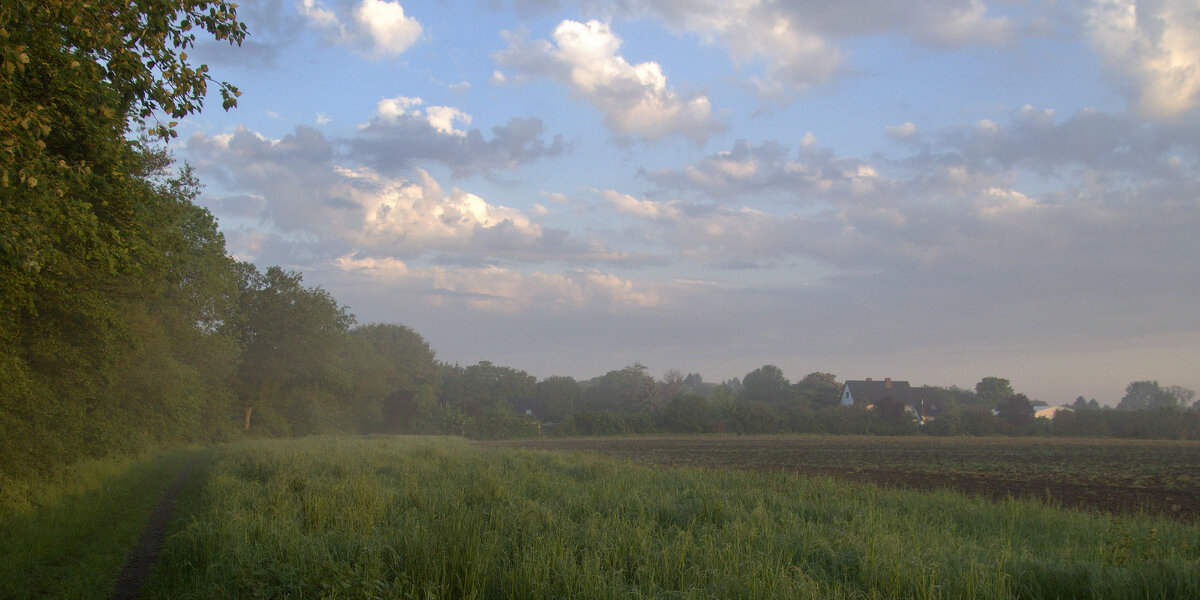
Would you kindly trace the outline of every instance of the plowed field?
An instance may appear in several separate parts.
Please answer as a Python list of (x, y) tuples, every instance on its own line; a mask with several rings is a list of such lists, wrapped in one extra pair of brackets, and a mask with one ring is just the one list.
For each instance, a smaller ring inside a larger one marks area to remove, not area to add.
[(907, 488), (953, 490), (998, 498), (1029, 496), (1065, 506), (1118, 514), (1143, 512), (1188, 521), (1200, 521), (1200, 442), (1007, 438), (896, 438), (845, 436), (691, 436), (677, 437), (582, 438), (495, 442), (489, 444), (556, 450), (595, 452), (657, 465), (756, 470), (777, 470), (828, 476)]

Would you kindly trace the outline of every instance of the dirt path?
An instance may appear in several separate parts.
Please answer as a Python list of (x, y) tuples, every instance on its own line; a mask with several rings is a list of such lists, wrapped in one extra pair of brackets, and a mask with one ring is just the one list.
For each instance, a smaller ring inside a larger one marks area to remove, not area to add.
[(157, 560), (161, 551), (166, 527), (173, 513), (176, 500), (191, 472), (199, 463), (201, 457), (197, 456), (190, 459), (181, 469), (175, 479), (160, 500), (138, 540), (137, 544), (127, 557), (125, 566), (119, 576), (114, 594), (110, 597), (114, 600), (132, 600), (138, 598), (142, 587), (151, 569)]

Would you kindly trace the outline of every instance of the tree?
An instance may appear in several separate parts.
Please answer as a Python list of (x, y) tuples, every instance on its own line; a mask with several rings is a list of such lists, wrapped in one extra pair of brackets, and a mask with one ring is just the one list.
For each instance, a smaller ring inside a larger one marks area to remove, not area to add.
[(743, 395), (750, 402), (763, 402), (769, 404), (780, 404), (789, 400), (792, 396), (790, 384), (780, 368), (774, 365), (766, 365), (746, 374), (742, 379)]
[[(59, 260), (61, 254), (87, 249), (96, 261), (115, 264), (125, 260), (129, 247), (122, 233), (129, 231), (134, 213), (124, 191), (136, 181), (129, 163), (133, 146), (123, 134), (158, 115), (178, 119), (201, 110), (211, 78), (206, 65), (192, 66), (185, 51), (195, 43), (195, 30), (204, 30), (215, 39), (240, 44), (247, 32), (231, 2), (195, 0), (145, 0), (134, 3), (117, 0), (60, 0), (53, 2), (6, 2), (0, 5), (0, 30), (5, 34), (0, 49), (0, 183), (0, 256), (7, 267), (34, 274)], [(238, 91), (230, 84), (218, 82), (226, 109), (235, 105)], [(153, 125), (152, 132), (163, 139), (174, 135), (175, 120)]]
[(531, 399), (536, 396), (537, 384), (536, 378), (521, 370), (496, 365), (488, 361), (482, 361), (465, 369), (456, 365), (443, 367), (441, 398), (441, 403), (459, 408), (469, 416), (477, 417), (500, 402), (511, 402), (518, 399)]
[(818, 409), (837, 405), (840, 401), (841, 387), (833, 373), (814, 372), (808, 374), (800, 381), (795, 384), (796, 394), (807, 401), (810, 406)]
[(1169, 392), (1161, 387), (1157, 381), (1148, 381), (1133, 381), (1126, 387), (1126, 393), (1117, 406), (1117, 410), (1139, 410), (1168, 408), (1178, 408), (1179, 400)]
[(671, 369), (664, 373), (662, 380), (658, 384), (657, 395), (661, 398), (670, 399), (683, 392), (684, 376), (678, 369)]
[(324, 289), (303, 287), (301, 274), (272, 266), (262, 275), (250, 264), (241, 264), (242, 274), (239, 321), (232, 325), (244, 349), (238, 372), (239, 390), (245, 409), (244, 429), (250, 429), (253, 410), (259, 407), (272, 408), (277, 412), (270, 421), (272, 433), (281, 434), (297, 432), (294, 426), (300, 424), (304, 430), (311, 426), (314, 415), (302, 405), (299, 411), (286, 412), (287, 395), (304, 386), (318, 386), (334, 377), (337, 354), (354, 317)]
[(1100, 407), (1099, 403), (1094, 399), (1088, 400), (1082, 396), (1078, 396), (1070, 407), (1076, 410), (1098, 410)]
[(1013, 396), (1015, 393), (1008, 379), (996, 377), (984, 377), (975, 387), (978, 404), (993, 406)]
[[(230, 266), (210, 215), (190, 204), (194, 181), (188, 175), (165, 182), (158, 178), (170, 161), (129, 134), (160, 114), (172, 120), (199, 111), (211, 80), (206, 66), (192, 66), (185, 54), (198, 31), (237, 44), (246, 34), (230, 3), (186, 0), (56, 0), (0, 3), (0, 395), (0, 477), (22, 465), (39, 470), (84, 455), (130, 450), (155, 440), (188, 439), (209, 424), (208, 408), (224, 391), (235, 349), (214, 326), (222, 321)], [(169, 137), (174, 123), (160, 123), (151, 130), (160, 137)], [(233, 105), (237, 90), (221, 82), (229, 108)]]
[(680, 394), (669, 400), (664, 410), (663, 425), (666, 430), (677, 433), (698, 433), (715, 431), (718, 419), (716, 412), (704, 397), (694, 394)]
[(708, 384), (703, 381), (703, 377), (697, 373), (690, 373), (683, 379), (683, 391), (687, 393), (692, 393), (704, 396), (709, 396), (716, 388), (716, 384)]
[(977, 436), (990, 435), (996, 433), (996, 419), (990, 408), (977, 405), (969, 405), (961, 408), (958, 416), (961, 433)]
[(647, 367), (638, 363), (619, 370), (611, 371), (600, 377), (590, 381), (583, 394), (585, 407), (591, 411), (610, 410), (627, 413), (652, 410), (661, 404), (656, 383), (652, 377), (647, 374)]
[(779, 420), (776, 414), (771, 410), (771, 406), (764, 402), (737, 398), (729, 408), (729, 412), (726, 416), (728, 428), (740, 434), (751, 433), (771, 433), (779, 430)]
[(565, 376), (551, 376), (537, 383), (536, 396), (540, 421), (550, 423), (563, 421), (567, 416), (573, 413), (582, 396), (582, 391), (580, 386), (574, 378)]
[(1012, 427), (1018, 430), (1025, 428), (1033, 423), (1035, 416), (1035, 410), (1029, 398), (1023, 394), (1015, 394), (997, 403), (995, 408), (998, 418)]
[(341, 362), (348, 384), (346, 410), (352, 414), (359, 431), (384, 431), (398, 433), (436, 432), (438, 428), (434, 423), (437, 386), (440, 380), (434, 353), (423, 338), (409, 327), (392, 324), (371, 324), (351, 329), (347, 337), (344, 358)]
[(531, 416), (516, 413), (507, 401), (501, 401), (489, 407), (482, 413), (474, 418), (467, 432), (470, 437), (476, 439), (508, 439), (537, 437), (540, 432), (540, 425), (536, 419)]
[(1197, 395), (1195, 391), (1181, 386), (1174, 385), (1163, 388), (1165, 391), (1176, 399), (1176, 406), (1183, 408), (1187, 407), (1192, 400)]
[(890, 395), (877, 401), (870, 410), (872, 418), (871, 422), (872, 432), (890, 434), (915, 432), (915, 421), (912, 415), (907, 412), (904, 402), (894, 399)]

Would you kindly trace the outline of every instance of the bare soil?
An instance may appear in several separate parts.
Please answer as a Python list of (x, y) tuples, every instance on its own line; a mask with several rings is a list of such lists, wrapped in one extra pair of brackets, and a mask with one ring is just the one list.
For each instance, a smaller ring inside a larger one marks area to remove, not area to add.
[(861, 436), (696, 436), (548, 439), (480, 443), (553, 450), (596, 452), (654, 465), (796, 472), (805, 475), (824, 476), (908, 489), (929, 490), (948, 489), (972, 495), (1001, 499), (1012, 497), (1037, 499), (1066, 507), (1121, 515), (1141, 513), (1200, 523), (1200, 442), (1041, 438), (896, 438)]

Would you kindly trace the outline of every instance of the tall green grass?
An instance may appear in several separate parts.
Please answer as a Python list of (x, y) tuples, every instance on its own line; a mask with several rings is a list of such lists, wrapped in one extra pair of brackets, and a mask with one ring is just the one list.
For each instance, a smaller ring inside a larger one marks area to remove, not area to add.
[(52, 477), (8, 481), (0, 496), (0, 599), (78, 598), (109, 598), (126, 559), (155, 506), (180, 469), (199, 450), (179, 450), (151, 456), (84, 460), (57, 473)]
[(993, 502), (954, 494), (885, 490), (873, 486), (779, 474), (651, 468), (591, 455), (479, 449), (461, 441), (427, 438), (317, 438), (300, 441), (264, 441), (223, 448), (177, 509), (183, 514), (144, 593), (159, 598), (1190, 598), (1200, 597), (1200, 527), (1140, 518), (1119, 519), (1060, 510), (1025, 501)]

